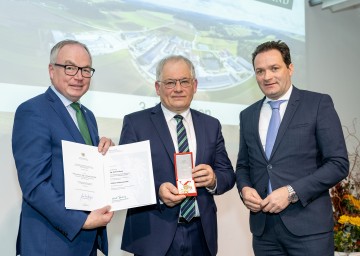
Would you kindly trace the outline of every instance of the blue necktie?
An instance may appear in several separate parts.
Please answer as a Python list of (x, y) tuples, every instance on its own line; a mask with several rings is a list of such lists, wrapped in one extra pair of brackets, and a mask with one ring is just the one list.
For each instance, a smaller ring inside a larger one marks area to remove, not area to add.
[[(280, 100), (276, 101), (270, 101), (268, 102), (270, 105), (272, 109), (272, 113), (267, 133), (265, 148), (265, 152), (268, 159), (270, 159), (271, 154), (276, 138), (280, 124), (281, 120), (280, 119), (280, 114), (279, 110), (280, 106), (286, 100)], [(270, 179), (269, 178), (268, 189), (268, 194), (272, 193), (272, 188)]]
[(85, 143), (88, 145), (92, 145), (92, 141), (85, 118), (80, 108), (80, 104), (76, 102), (74, 102), (70, 104), (72, 108), (76, 111), (76, 116), (78, 124), (79, 129), (81, 134), (84, 139)]
[[(184, 152), (189, 152), (189, 146), (186, 133), (186, 130), (184, 126), (182, 121), (183, 117), (180, 115), (173, 116), (177, 122), (177, 136), (179, 153)], [(180, 210), (180, 215), (184, 218), (189, 222), (195, 215), (195, 197), (191, 196), (190, 197), (186, 197), (184, 201), (181, 203)]]

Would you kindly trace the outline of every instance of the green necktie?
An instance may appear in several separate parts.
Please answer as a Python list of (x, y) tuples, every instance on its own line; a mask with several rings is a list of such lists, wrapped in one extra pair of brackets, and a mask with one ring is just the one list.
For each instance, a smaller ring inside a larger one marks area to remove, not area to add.
[(71, 102), (71, 106), (76, 112), (76, 116), (79, 129), (81, 134), (85, 141), (87, 145), (92, 145), (92, 141), (90, 136), (87, 124), (84, 116), (80, 108), (80, 104), (76, 102), (72, 103)]

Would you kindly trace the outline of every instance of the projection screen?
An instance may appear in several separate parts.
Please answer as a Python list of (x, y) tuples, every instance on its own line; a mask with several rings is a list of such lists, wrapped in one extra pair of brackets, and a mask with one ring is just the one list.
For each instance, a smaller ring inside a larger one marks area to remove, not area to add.
[[(256, 83), (251, 61), (251, 54), (257, 45), (268, 40), (284, 40), (290, 47), (295, 70), (292, 82), (298, 87), (305, 88), (305, 28), (304, 1), (240, 0), (149, 0), (143, 1), (127, 0), (0, 0), (0, 91), (0, 137), (3, 145), (0, 149), (2, 171), (0, 177), (3, 182), (0, 191), (1, 195), (12, 195), (3, 199), (3, 209), (0, 213), (0, 237), (6, 247), (0, 250), (2, 255), (14, 255), (21, 203), (21, 192), (18, 184), (16, 170), (11, 151), (11, 135), (14, 112), (20, 103), (45, 91), (50, 84), (48, 72), (49, 52), (53, 45), (62, 39), (75, 39), (87, 44), (93, 56), (93, 66), (96, 70), (89, 91), (82, 99), (82, 103), (95, 112), (101, 136), (111, 137), (116, 144), (119, 140), (123, 115), (150, 107), (160, 102), (154, 87), (156, 64), (161, 58), (171, 54), (183, 54), (194, 62), (199, 83), (192, 107), (219, 119), (222, 124), (226, 147), (234, 167), (236, 162), (239, 140), (239, 112), (261, 98), (262, 94)], [(251, 254), (251, 242), (247, 216), (248, 212), (243, 206), (235, 189), (217, 198), (219, 235), (219, 255), (236, 255), (236, 246), (241, 246), (243, 255)], [(125, 211), (121, 211), (109, 225), (110, 255), (123, 255), (119, 250)]]

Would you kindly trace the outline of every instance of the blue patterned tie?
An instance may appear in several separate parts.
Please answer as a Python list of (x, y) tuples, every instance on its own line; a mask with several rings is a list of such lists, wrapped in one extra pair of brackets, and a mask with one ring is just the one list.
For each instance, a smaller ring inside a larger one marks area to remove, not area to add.
[(87, 145), (92, 145), (92, 141), (85, 118), (80, 108), (80, 104), (76, 102), (70, 104), (72, 108), (76, 111), (76, 116), (78, 124), (79, 129), (81, 134), (85, 141)]
[[(271, 154), (276, 138), (280, 124), (281, 120), (280, 119), (280, 114), (279, 110), (280, 106), (286, 100), (280, 100), (276, 101), (270, 101), (268, 102), (270, 105), (272, 109), (272, 113), (267, 133), (265, 148), (265, 152), (268, 159), (270, 159)], [(272, 188), (270, 179), (269, 178), (268, 187), (268, 194), (272, 193)]]
[[(182, 121), (183, 117), (180, 115), (173, 116), (177, 122), (177, 133), (178, 145), (179, 153), (184, 152), (189, 152), (189, 146), (186, 133), (186, 130), (184, 126)], [(186, 197), (184, 201), (181, 203), (180, 210), (180, 215), (184, 218), (189, 222), (195, 215), (195, 197), (191, 196), (192, 197)]]

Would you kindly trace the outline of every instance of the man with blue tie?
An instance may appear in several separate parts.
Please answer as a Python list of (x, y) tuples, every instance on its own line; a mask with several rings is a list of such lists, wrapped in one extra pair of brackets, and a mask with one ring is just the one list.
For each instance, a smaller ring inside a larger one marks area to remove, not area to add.
[(107, 255), (108, 249), (106, 227), (113, 215), (109, 206), (90, 212), (65, 209), (64, 176), (61, 141), (64, 140), (97, 146), (99, 151), (104, 154), (113, 143), (108, 139), (104, 137), (99, 140), (97, 124), (93, 113), (79, 102), (80, 98), (88, 91), (91, 78), (95, 70), (92, 67), (92, 59), (88, 48), (82, 43), (72, 40), (65, 40), (56, 44), (52, 49), (50, 55), (50, 63), (48, 67), (50, 78), (52, 84), (45, 93), (37, 96), (21, 104), (16, 111), (13, 128), (12, 145), (19, 181), (23, 196), (21, 216), (16, 248), (17, 255), (26, 256), (97, 256), (97, 248)]
[(341, 125), (330, 96), (328, 95), (298, 89), (292, 85), (291, 78), (294, 70), (288, 46), (282, 41), (270, 41), (262, 44), (257, 47), (252, 56), (253, 65), (257, 82), (265, 97), (240, 113), (240, 145), (236, 169), (237, 186), (241, 197), (245, 205), (250, 211), (250, 228), (253, 235), (253, 249), (256, 256), (290, 255), (295, 256), (334, 256), (332, 207), (329, 193), (329, 189), (347, 176), (349, 163)]
[[(161, 60), (157, 66), (155, 88), (157, 93), (160, 97), (161, 103), (152, 108), (130, 114), (124, 117), (120, 141), (120, 145), (145, 140), (150, 140), (153, 167), (157, 200), (157, 204), (128, 210), (123, 235), (121, 248), (136, 255), (147, 256), (189, 256), (194, 255), (215, 256), (217, 252), (217, 228), (216, 207), (213, 195), (220, 195), (231, 189), (235, 183), (235, 175), (226, 151), (219, 121), (212, 117), (189, 108), (197, 87), (197, 81), (194, 67), (191, 61), (183, 56), (170, 56)], [(174, 168), (174, 156), (175, 152), (192, 152), (195, 165), (191, 173), (197, 189), (197, 197), (190, 197), (180, 194), (175, 184), (176, 180)]]

